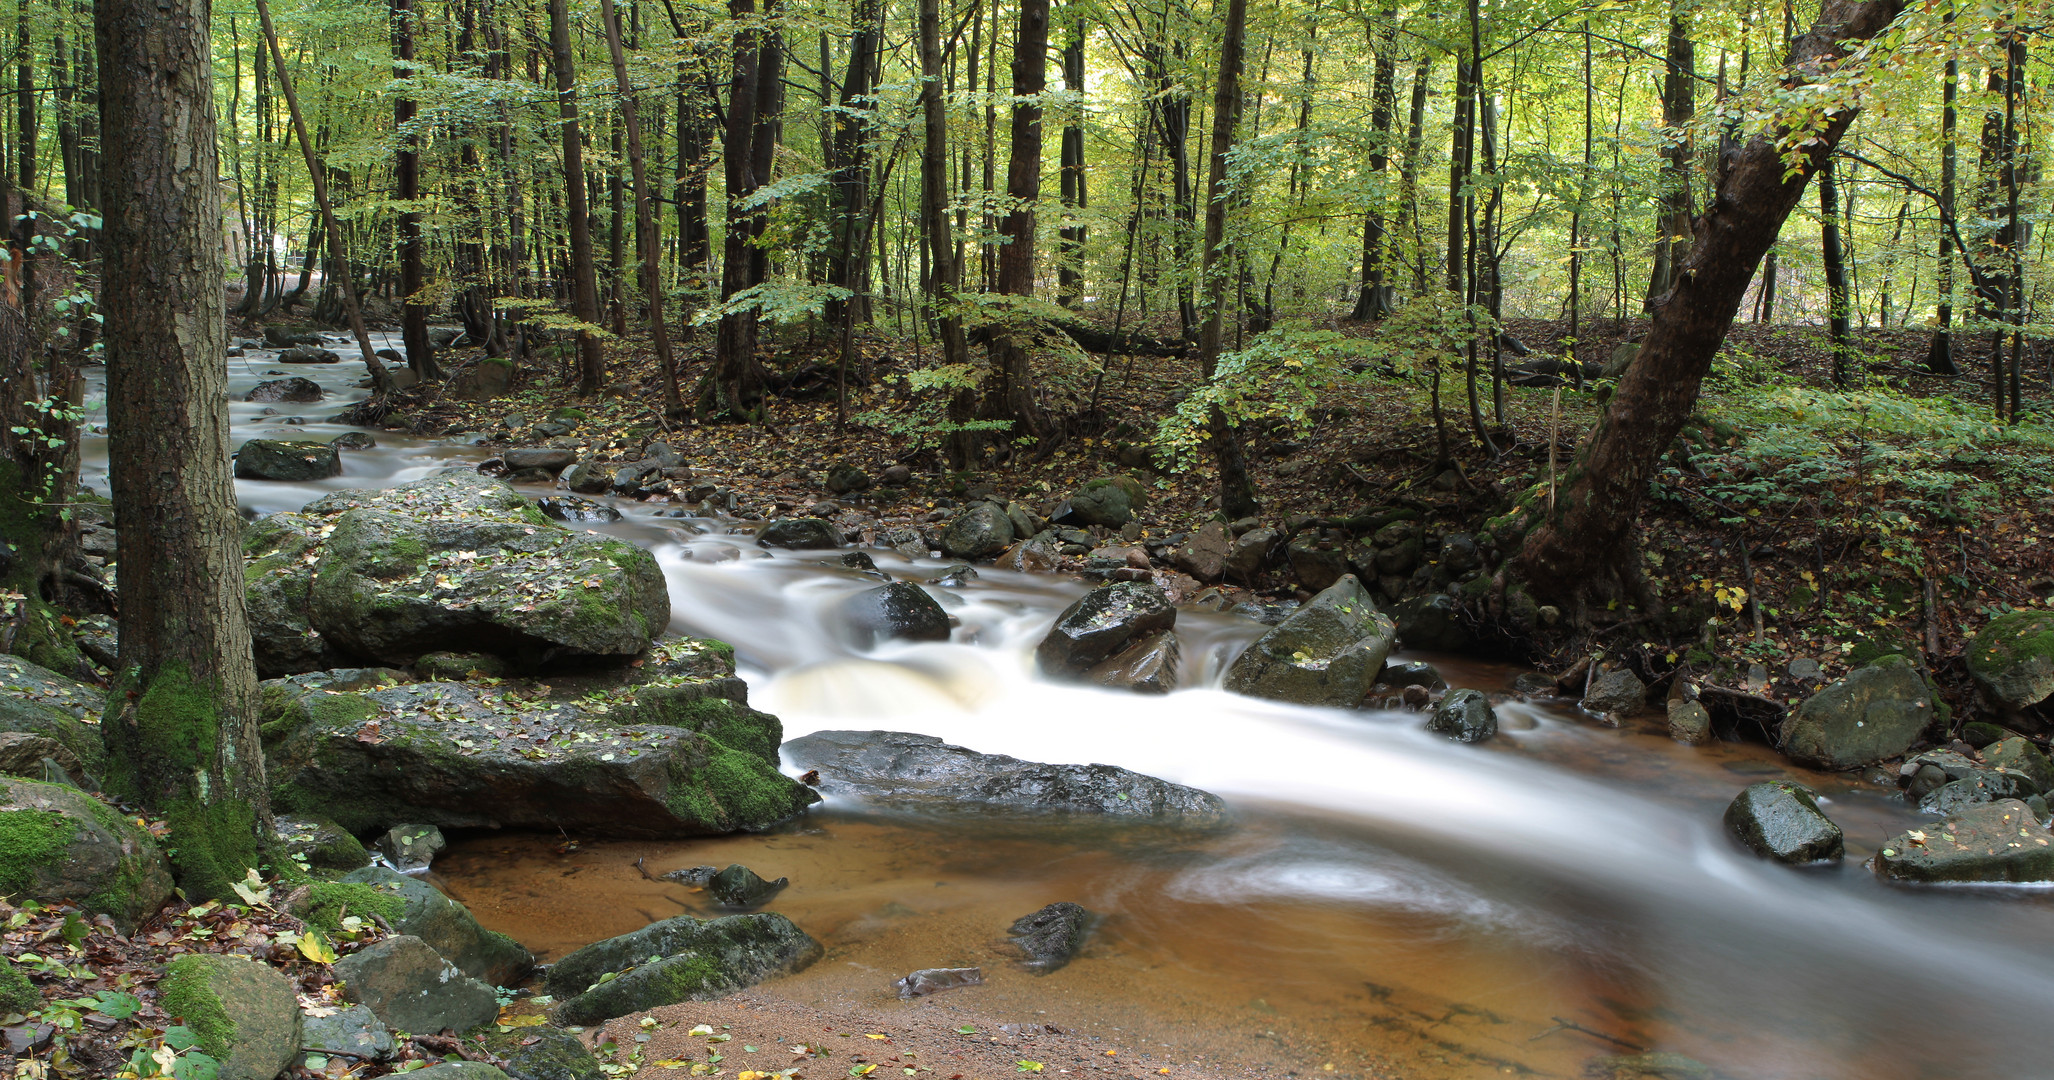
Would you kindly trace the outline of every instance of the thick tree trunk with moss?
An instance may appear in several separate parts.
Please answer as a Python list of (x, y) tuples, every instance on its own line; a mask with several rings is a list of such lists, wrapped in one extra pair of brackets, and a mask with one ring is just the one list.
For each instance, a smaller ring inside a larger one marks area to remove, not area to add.
[(230, 473), (223, 309), (223, 260), (207, 0), (99, 0), (94, 11), (100, 62), (106, 252), (102, 304), (105, 313), (112, 493), (119, 522), (118, 558), (121, 574), (120, 674), (102, 726), (110, 752), (110, 786), (168, 818), (180, 883), (193, 899), (220, 895), (259, 860), (259, 838), (270, 825), (256, 721), (258, 698), (244, 599), (239, 517)]
[[(1621, 379), (1600, 421), (1555, 494), (1552, 512), (1542, 500), (1534, 509), (1545, 517), (1528, 536), (1507, 572), (1541, 601), (1573, 601), (1605, 583), (1620, 581), (1622, 567), (1630, 566), (1628, 541), (1654, 468), (1694, 408), (1701, 383), (1725, 338), (1755, 272), (1805, 188), (1857, 116), (1857, 109), (1839, 111), (1808, 137), (1800, 133), (1801, 157), (1794, 166), (1779, 147), (1788, 130), (1780, 126), (1757, 135), (1722, 163), (1712, 204), (1696, 222), (1693, 246), (1676, 268), (1674, 289), (1659, 304), (1639, 355)], [(1828, 0), (1813, 31), (1792, 43), (1791, 84), (1831, 78), (1830, 67), (1847, 53), (1841, 42), (1868, 40), (1883, 31), (1904, 8), (1903, 0)]]

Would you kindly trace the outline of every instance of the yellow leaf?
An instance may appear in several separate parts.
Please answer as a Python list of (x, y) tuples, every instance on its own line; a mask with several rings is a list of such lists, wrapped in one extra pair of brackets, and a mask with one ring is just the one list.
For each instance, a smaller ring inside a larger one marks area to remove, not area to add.
[(338, 954), (316, 929), (308, 928), (299, 937), (297, 943), (298, 951), (307, 959), (315, 963), (330, 964), (336, 961)]
[(888, 1038), (888, 1036), (883, 1034), (866, 1034), (866, 1038), (873, 1040), (884, 1040)]

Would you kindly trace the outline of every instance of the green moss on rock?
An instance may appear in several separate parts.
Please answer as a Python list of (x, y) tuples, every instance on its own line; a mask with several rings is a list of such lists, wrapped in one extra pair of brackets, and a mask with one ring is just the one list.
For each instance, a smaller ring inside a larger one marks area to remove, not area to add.
[(43, 810), (0, 808), (0, 893), (16, 897), (29, 894), (35, 885), (37, 869), (64, 855), (77, 831), (77, 825), (63, 814)]
[(397, 922), (405, 912), (405, 901), (399, 897), (382, 891), (371, 885), (351, 882), (325, 882), (314, 885), (310, 891), (302, 919), (309, 924), (330, 931), (338, 930), (342, 919), (352, 914), (366, 918), (375, 915), (391, 923)]
[(42, 995), (11, 959), (0, 957), (0, 1015), (11, 1013), (29, 1013), (41, 1007)]
[(200, 1048), (218, 1060), (225, 1059), (233, 1050), (237, 1027), (211, 985), (209, 957), (205, 954), (188, 954), (171, 961), (159, 986), (161, 1007), (169, 1015), (178, 1018), (194, 1033)]
[(1966, 665), (1980, 688), (1999, 707), (2015, 710), (2026, 708), (2054, 696), (2054, 611), (2020, 611), (1994, 618), (1973, 639), (1963, 654)]

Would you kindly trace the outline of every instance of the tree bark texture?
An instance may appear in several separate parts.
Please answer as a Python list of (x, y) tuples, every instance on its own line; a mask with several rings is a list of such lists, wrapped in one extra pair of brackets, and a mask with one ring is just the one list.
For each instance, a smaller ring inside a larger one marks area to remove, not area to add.
[[(1215, 92), (1211, 148), (1206, 187), (1206, 206), (1200, 278), (1206, 293), (1205, 318), (1201, 326), (1199, 340), (1202, 373), (1208, 381), (1215, 375), (1221, 348), (1224, 309), (1226, 305), (1228, 268), (1235, 264), (1226, 249), (1226, 174), (1240, 102), (1240, 80), (1245, 36), (1246, 0), (1230, 0), (1222, 35), (1220, 70)], [(1247, 517), (1258, 510), (1239, 438), (1218, 405), (1213, 406), (1210, 418), (1210, 432), (1221, 481), (1221, 509), (1230, 518)]]
[[(1752, 277), (1811, 178), (1832, 152), (1859, 111), (1851, 108), (1833, 114), (1804, 144), (1795, 174), (1778, 146), (1786, 131), (1778, 127), (1756, 135), (1721, 165), (1713, 201), (1695, 223), (1693, 244), (1678, 266), (1674, 288), (1657, 308), (1647, 337), (1557, 493), (1554, 508), (1528, 536), (1509, 569), (1541, 601), (1571, 600), (1618, 576), (1650, 475), (1696, 404), (1700, 385), (1735, 318)], [(1883, 31), (1903, 9), (1905, 0), (1827, 0), (1815, 27), (1792, 43), (1789, 81), (1817, 81), (1846, 53), (1841, 42), (1868, 40)]]
[[(418, 108), (412, 97), (403, 92), (394, 99), (394, 120), (399, 149), (395, 161), (396, 196), (405, 206), (399, 216), (403, 345), (410, 369), (422, 382), (440, 377), (427, 331), (429, 306), (420, 295), (426, 284), (422, 216), (415, 204), (420, 197), (419, 135), (411, 129)], [(392, 0), (395, 79), (411, 81), (415, 51), (412, 0)]]
[(602, 0), (609, 49), (619, 93), (633, 187), (641, 280), (648, 311), (648, 322), (652, 345), (658, 359), (666, 412), (675, 418), (684, 412), (678, 381), (678, 375), (664, 313), (664, 288), (661, 261), (661, 240), (652, 208), (635, 94), (626, 65), (617, 10), (612, 0)]
[[(1021, 0), (1013, 66), (1013, 103), (1011, 117), (1011, 149), (1007, 173), (1008, 210), (997, 225), (1001, 242), (997, 258), (996, 292), (1016, 296), (1031, 296), (1034, 290), (1036, 218), (1035, 205), (1040, 197), (1043, 141), (1041, 95), (1045, 91), (1050, 0)], [(1016, 314), (992, 337), (992, 382), (984, 411), (993, 419), (1011, 421), (1013, 436), (1039, 437), (1045, 429), (1044, 416), (1035, 398), (1031, 362), (1022, 315)]]
[[(591, 237), (574, 62), (566, 0), (549, 0), (550, 44), (562, 126), (561, 137), (573, 283), (573, 310), (577, 320), (596, 327), (601, 319)], [(602, 343), (594, 332), (582, 329), (578, 335), (580, 361), (578, 391), (581, 396), (595, 394), (603, 388), (606, 372)]]
[(106, 324), (112, 498), (121, 524), (117, 551), (121, 574), (120, 674), (102, 730), (114, 765), (110, 786), (168, 817), (180, 883), (194, 900), (221, 895), (258, 861), (260, 831), (271, 825), (256, 726), (258, 695), (245, 607), (239, 517), (229, 464), (221, 221), (207, 0), (99, 0), (94, 11), (100, 63), (106, 245), (102, 301)]

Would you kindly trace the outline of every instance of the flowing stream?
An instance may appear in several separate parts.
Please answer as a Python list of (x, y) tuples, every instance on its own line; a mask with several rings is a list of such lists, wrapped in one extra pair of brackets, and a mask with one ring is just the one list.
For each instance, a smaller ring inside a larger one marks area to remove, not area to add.
[[(1918, 819), (1891, 791), (1793, 768), (1758, 744), (1675, 745), (1654, 721), (1610, 730), (1569, 709), (1502, 703), (1500, 737), (1475, 747), (1425, 734), (1419, 714), (1306, 709), (1233, 696), (1214, 688), (1225, 662), (1262, 627), (1205, 611), (1180, 613), (1188, 690), (1157, 698), (1047, 683), (1033, 674), (1031, 648), (1084, 582), (986, 570), (964, 587), (931, 589), (961, 624), (950, 643), (859, 648), (839, 634), (834, 605), (875, 582), (818, 553), (762, 552), (737, 522), (657, 517), (657, 506), (620, 505), (627, 519), (604, 528), (652, 548), (670, 580), (675, 630), (734, 642), (756, 706), (780, 715), (788, 738), (830, 728), (909, 730), (1035, 761), (1110, 763), (1218, 793), (1236, 809), (1237, 827), (1216, 836), (1083, 826), (1050, 830), (974, 817), (894, 817), (832, 802), (771, 833), (669, 843), (515, 834), (460, 835), (435, 867), (438, 883), (545, 958), (683, 911), (712, 916), (696, 894), (638, 871), (738, 861), (793, 885), (771, 902), (828, 946), (825, 960), (773, 988), (801, 1001), (922, 1010), (941, 998), (898, 1004), (889, 984), (912, 968), (981, 965), (988, 984), (944, 996), (964, 1009), (1099, 1036), (1151, 1061), (1340, 1076), (1580, 1075), (1591, 1055), (1653, 1048), (1687, 1054), (1733, 1077), (1852, 1078), (2028, 1077), (2054, 1074), (2054, 892), (2016, 888), (1914, 889), (1882, 885), (1861, 864), (1885, 838)], [(1836, 868), (1794, 871), (1752, 858), (1724, 836), (1719, 813), (1744, 784), (1779, 775), (1814, 785), (1848, 835), (1848, 861)], [(251, 437), (329, 439), (347, 429), (319, 421), (359, 394), (360, 364), (285, 367), (258, 353), (230, 362), (235, 442)], [(243, 506), (262, 513), (296, 508), (329, 489), (391, 485), (486, 456), (479, 448), (377, 432), (378, 449), (344, 453), (344, 475), (312, 485), (238, 481)], [(1053, 975), (1034, 976), (1013, 965), (1003, 936), (1012, 919), (1056, 900), (1075, 900), (1106, 917), (1083, 957)], [(255, 382), (284, 373), (317, 379), (330, 393), (324, 403), (264, 407), (239, 400)], [(1454, 684), (1506, 690), (1514, 669), (1431, 656)], [(942, 567), (871, 552), (894, 577), (931, 580)], [(105, 440), (88, 437), (86, 482), (104, 492)]]

